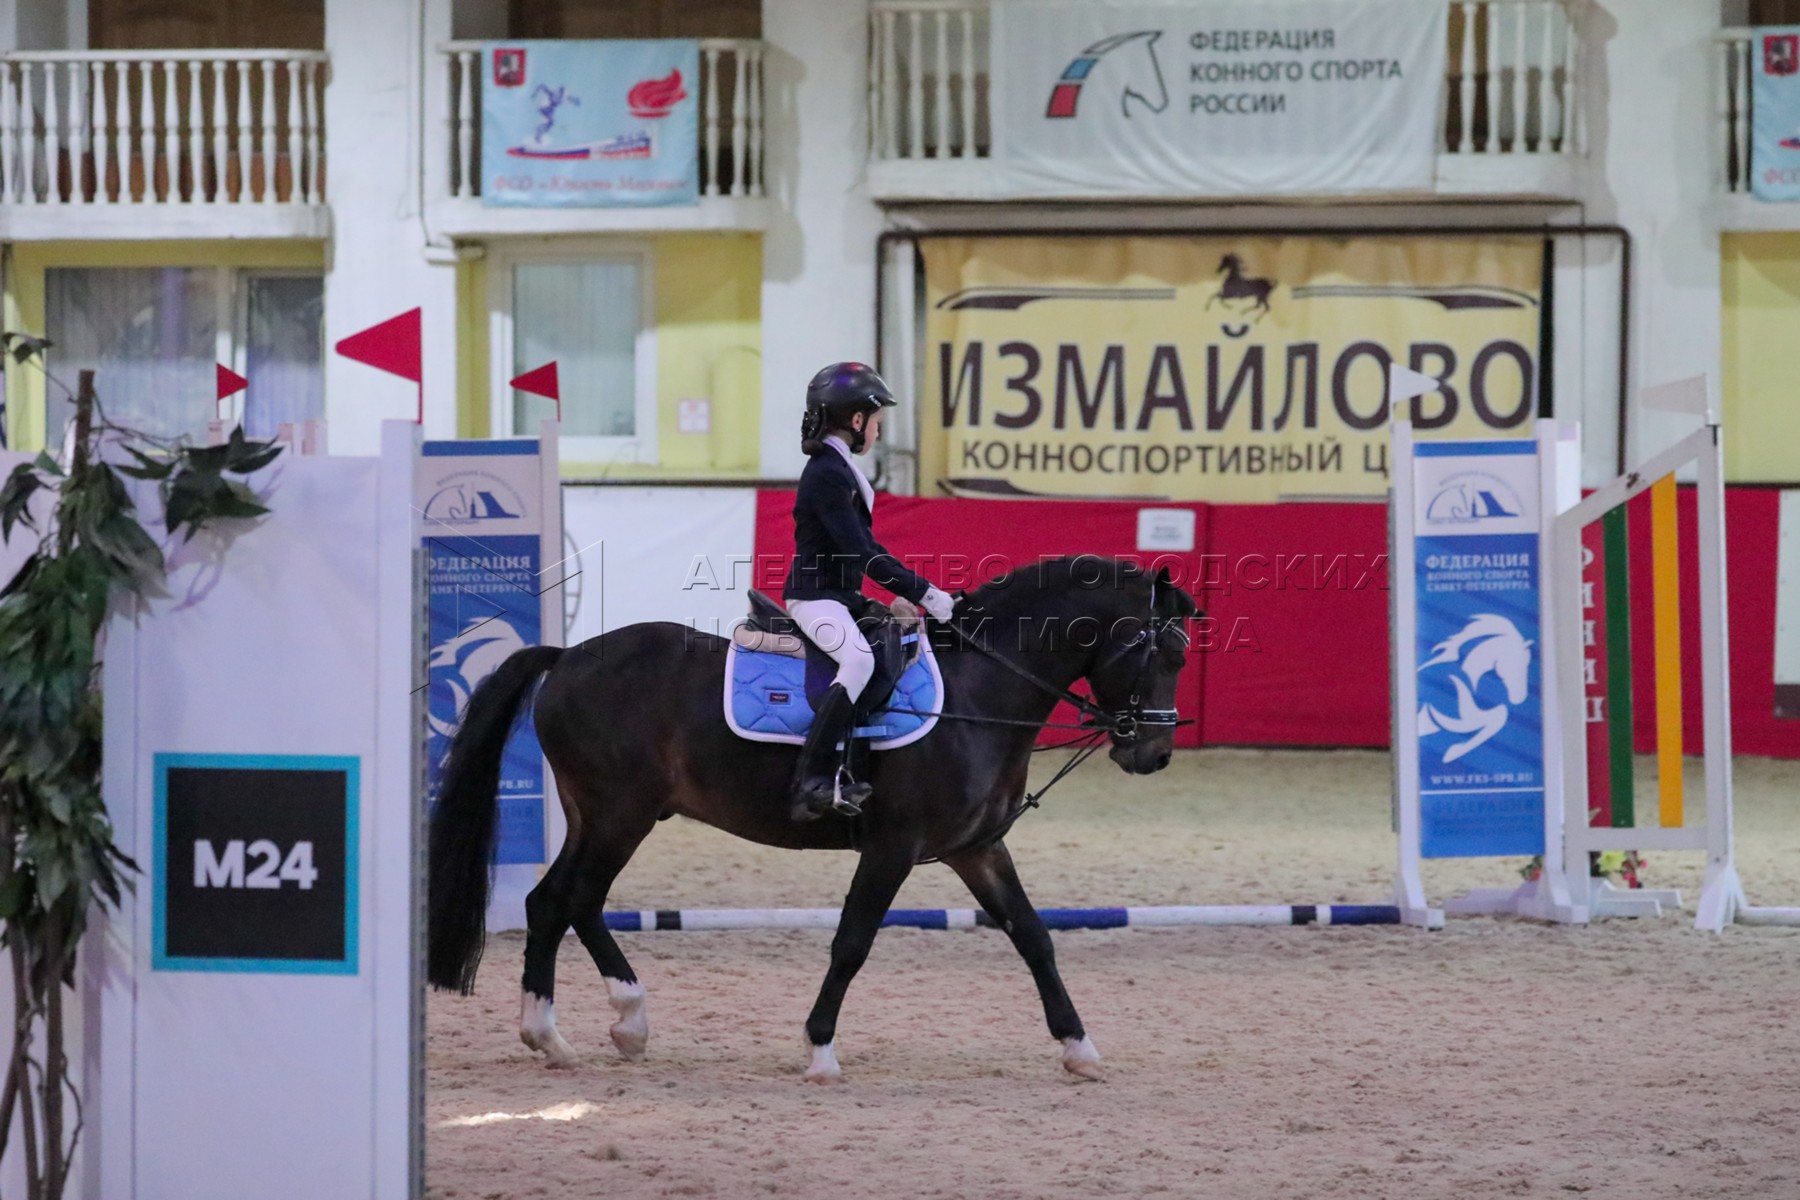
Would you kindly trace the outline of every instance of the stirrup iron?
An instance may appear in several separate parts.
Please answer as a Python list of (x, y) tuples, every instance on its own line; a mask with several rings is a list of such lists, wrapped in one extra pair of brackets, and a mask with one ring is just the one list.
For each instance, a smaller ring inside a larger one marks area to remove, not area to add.
[(863, 805), (873, 792), (869, 784), (857, 781), (850, 776), (847, 765), (841, 763), (835, 772), (831, 807), (837, 814), (852, 817), (861, 815)]

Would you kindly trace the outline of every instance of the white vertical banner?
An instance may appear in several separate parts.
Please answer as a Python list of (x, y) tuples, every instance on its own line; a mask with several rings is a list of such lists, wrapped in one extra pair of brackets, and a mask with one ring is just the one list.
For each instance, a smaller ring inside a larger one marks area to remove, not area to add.
[(1107, 0), (993, 0), (994, 164), (1005, 190), (1080, 189), (1097, 194), (1212, 194), (1422, 191), (1433, 184), (1447, 55), (1448, 5), (1441, 0), (1213, 0), (1184, 4)]

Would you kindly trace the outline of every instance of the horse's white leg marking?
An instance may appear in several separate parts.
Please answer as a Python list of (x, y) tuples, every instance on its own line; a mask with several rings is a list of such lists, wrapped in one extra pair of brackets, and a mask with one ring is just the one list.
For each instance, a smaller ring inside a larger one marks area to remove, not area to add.
[(1102, 1081), (1104, 1077), (1098, 1053), (1088, 1036), (1063, 1039), (1062, 1063), (1064, 1070), (1081, 1080)]
[(620, 1017), (609, 1030), (612, 1041), (626, 1061), (638, 1061), (644, 1057), (649, 1032), (645, 1004), (645, 990), (640, 982), (630, 982), (603, 976), (608, 993), (609, 1002)]
[(522, 991), (520, 1039), (528, 1048), (545, 1053), (549, 1067), (574, 1067), (580, 1061), (572, 1048), (561, 1036), (556, 1027), (553, 1002), (528, 991)]
[(823, 1084), (842, 1083), (844, 1079), (838, 1062), (835, 1055), (834, 1042), (811, 1046), (811, 1061), (803, 1077), (805, 1082)]

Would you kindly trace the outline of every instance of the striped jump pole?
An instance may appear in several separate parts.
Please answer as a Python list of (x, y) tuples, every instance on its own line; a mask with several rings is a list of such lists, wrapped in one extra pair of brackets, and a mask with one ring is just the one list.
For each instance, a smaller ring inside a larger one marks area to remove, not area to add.
[[(1399, 925), (1401, 913), (1396, 905), (1323, 904), (1317, 905), (1170, 906), (1038, 909), (1046, 926), (1053, 930), (1210, 926)], [(610, 911), (605, 914), (606, 927), (614, 932), (837, 929), (840, 909), (771, 908), (767, 909), (697, 909)], [(996, 927), (985, 912), (975, 909), (892, 909), (886, 914), (882, 926), (940, 930), (965, 930)]]

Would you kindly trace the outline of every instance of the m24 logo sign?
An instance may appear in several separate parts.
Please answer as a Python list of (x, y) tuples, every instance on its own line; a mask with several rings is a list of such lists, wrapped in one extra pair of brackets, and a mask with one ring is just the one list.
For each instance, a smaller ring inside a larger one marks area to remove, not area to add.
[(153, 879), (153, 965), (159, 970), (354, 974), (358, 970), (360, 758), (353, 756), (159, 753), (156, 757), (155, 855), (149, 869)]
[[(198, 888), (230, 888), (279, 889), (290, 882), (301, 890), (311, 890), (321, 874), (313, 865), (313, 844), (309, 841), (296, 841), (284, 855), (279, 844), (267, 839), (245, 840), (233, 839), (217, 845), (210, 839), (197, 839), (194, 844), (193, 887)], [(247, 859), (251, 868), (246, 871)]]

